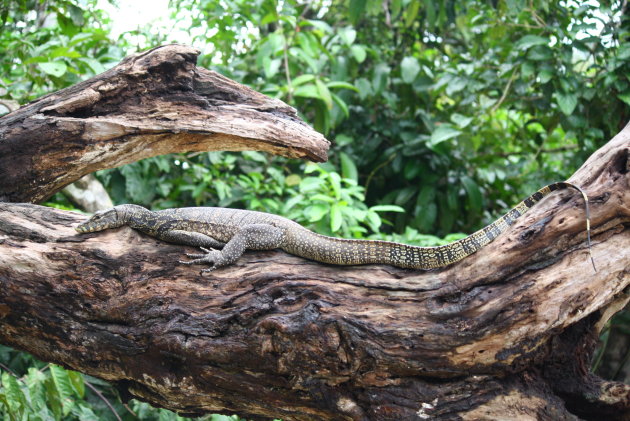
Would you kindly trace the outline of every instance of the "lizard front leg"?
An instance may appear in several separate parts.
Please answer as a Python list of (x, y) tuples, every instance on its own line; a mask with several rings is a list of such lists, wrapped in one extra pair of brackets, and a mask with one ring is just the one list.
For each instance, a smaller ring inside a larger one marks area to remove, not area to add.
[(284, 230), (274, 226), (266, 224), (252, 224), (243, 227), (226, 243), (222, 250), (207, 250), (202, 248), (208, 254), (187, 254), (188, 257), (194, 258), (194, 260), (188, 261), (180, 261), (180, 263), (187, 264), (199, 264), (203, 263), (212, 264), (212, 268), (203, 269), (202, 272), (210, 271), (234, 263), (243, 253), (246, 249), (261, 250), (267, 250), (281, 247), (284, 237)]

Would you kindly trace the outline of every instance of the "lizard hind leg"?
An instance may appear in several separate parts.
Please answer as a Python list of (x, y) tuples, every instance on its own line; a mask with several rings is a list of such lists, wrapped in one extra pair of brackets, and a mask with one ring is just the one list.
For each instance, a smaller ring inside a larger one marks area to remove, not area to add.
[(203, 269), (202, 272), (207, 272), (236, 262), (246, 249), (259, 250), (267, 250), (281, 247), (284, 237), (285, 230), (268, 224), (251, 224), (243, 227), (226, 243), (222, 250), (209, 250), (202, 247), (206, 254), (187, 254), (187, 256), (194, 259), (189, 261), (179, 261), (183, 264), (211, 264), (212, 268)]

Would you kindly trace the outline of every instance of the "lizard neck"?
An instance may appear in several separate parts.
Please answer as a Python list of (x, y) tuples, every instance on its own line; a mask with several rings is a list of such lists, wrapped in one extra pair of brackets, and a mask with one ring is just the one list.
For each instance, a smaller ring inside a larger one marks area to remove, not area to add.
[(154, 219), (153, 212), (139, 205), (127, 204), (123, 204), (115, 207), (121, 225), (127, 225), (132, 228), (142, 230), (146, 229), (150, 222)]

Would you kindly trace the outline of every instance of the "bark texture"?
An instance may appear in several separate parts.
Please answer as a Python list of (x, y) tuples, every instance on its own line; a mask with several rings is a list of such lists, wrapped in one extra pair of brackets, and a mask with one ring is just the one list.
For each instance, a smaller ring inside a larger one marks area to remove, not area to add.
[[(135, 397), (185, 414), (236, 413), (256, 420), (278, 417), (288, 420), (343, 420), (504, 419), (525, 420), (630, 419), (630, 390), (625, 384), (602, 381), (588, 371), (597, 336), (606, 320), (630, 300), (630, 125), (583, 164), (569, 181), (581, 186), (591, 198), (596, 274), (591, 266), (585, 246), (584, 215), (580, 196), (570, 191), (557, 192), (534, 207), (495, 242), (457, 264), (436, 271), (414, 271), (385, 266), (342, 267), (320, 264), (277, 251), (248, 252), (234, 265), (201, 276), (198, 268), (176, 264), (184, 253), (195, 249), (165, 243), (126, 228), (79, 236), (72, 230), (85, 216), (30, 204), (0, 203), (0, 342), (30, 352), (40, 358), (113, 382), (125, 397)], [(107, 153), (121, 161), (129, 160), (125, 137)], [(88, 166), (89, 157), (73, 161), (75, 166)], [(78, 158), (86, 155), (75, 148), (69, 152)], [(41, 197), (36, 187), (27, 199)]]
[(281, 101), (267, 97), (214, 72), (195, 66), (199, 50), (182, 45), (167, 45), (128, 57), (109, 71), (74, 86), (43, 97), (1, 118), (0, 127), (0, 201), (17, 202), (40, 202), (81, 177), (101, 169), (115, 167), (149, 157), (175, 152), (226, 150), (230, 151), (259, 150), (290, 157), (325, 161), (329, 142), (299, 119), (295, 110)]

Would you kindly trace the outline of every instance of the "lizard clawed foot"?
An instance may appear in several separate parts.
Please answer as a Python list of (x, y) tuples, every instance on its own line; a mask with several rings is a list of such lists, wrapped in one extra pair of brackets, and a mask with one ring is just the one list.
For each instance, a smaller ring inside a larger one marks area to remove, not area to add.
[(198, 254), (186, 253), (186, 256), (194, 260), (185, 261), (181, 260), (178, 263), (187, 265), (200, 264), (210, 264), (213, 266), (210, 268), (202, 269), (202, 272), (208, 272), (212, 271), (217, 268), (216, 263), (221, 257), (221, 252), (217, 250), (200, 247), (207, 254)]

